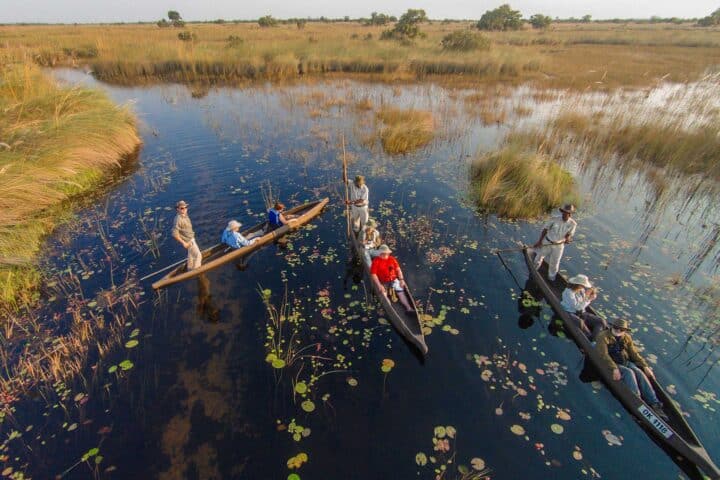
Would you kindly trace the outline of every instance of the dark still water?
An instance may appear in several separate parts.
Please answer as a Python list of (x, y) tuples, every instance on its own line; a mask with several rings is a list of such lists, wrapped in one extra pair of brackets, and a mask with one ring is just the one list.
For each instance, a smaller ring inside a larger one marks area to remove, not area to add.
[[(273, 245), (254, 254), (245, 270), (230, 264), (155, 295), (148, 280), (139, 284), (137, 308), (128, 315), (115, 346), (101, 358), (90, 358), (84, 378), (69, 386), (54, 386), (58, 394), (19, 403), (12, 421), (3, 423), (4, 434), (20, 433), (6, 444), (7, 464), (33, 478), (49, 478), (67, 471), (67, 478), (154, 478), (347, 479), (476, 478), (481, 472), (493, 478), (684, 478), (680, 468), (659, 448), (603, 386), (579, 380), (583, 359), (573, 343), (548, 328), (553, 316), (547, 306), (535, 316), (522, 315), (520, 294), (528, 275), (519, 254), (503, 254), (512, 276), (489, 250), (536, 240), (541, 224), (479, 217), (464, 197), (468, 156), (499, 141), (507, 127), (486, 126), (463, 109), (462, 94), (430, 86), (393, 86), (338, 82), (313, 85), (213, 90), (192, 95), (182, 86), (123, 88), (103, 86), (117, 101), (132, 101), (143, 123), (144, 144), (137, 173), (80, 213), (79, 220), (50, 239), (48, 268), (77, 273), (85, 300), (131, 275), (136, 279), (182, 258), (183, 251), (169, 235), (176, 200), (186, 199), (201, 249), (217, 242), (227, 221), (234, 218), (249, 226), (262, 217), (267, 188), (289, 205), (328, 196), (332, 205), (308, 227), (292, 235), (286, 248)], [(716, 325), (718, 207), (712, 186), (680, 178), (659, 192), (642, 172), (626, 171), (604, 163), (569, 163), (584, 195), (576, 244), (567, 248), (563, 268), (569, 273), (586, 273), (602, 288), (597, 307), (609, 317), (630, 318), (635, 337), (714, 458), (720, 460), (719, 381), (712, 324)], [(341, 134), (346, 139), (351, 175), (366, 174), (372, 211), (387, 242), (394, 247), (423, 310), (432, 318), (428, 358), (422, 363), (393, 330), (349, 269), (341, 181)], [(439, 137), (428, 149), (403, 157), (386, 157), (373, 135), (375, 114), (355, 107), (363, 99), (376, 108), (383, 104), (431, 109), (439, 126)], [(284, 366), (267, 356), (276, 344), (283, 351)], [(64, 79), (94, 83), (77, 72), (61, 71)], [(284, 313), (281, 329), (272, 329), (271, 312)], [(540, 121), (548, 106), (539, 105), (528, 121)], [(509, 102), (529, 101), (529, 92), (519, 91)], [(48, 301), (50, 310), (63, 308), (62, 300)]]

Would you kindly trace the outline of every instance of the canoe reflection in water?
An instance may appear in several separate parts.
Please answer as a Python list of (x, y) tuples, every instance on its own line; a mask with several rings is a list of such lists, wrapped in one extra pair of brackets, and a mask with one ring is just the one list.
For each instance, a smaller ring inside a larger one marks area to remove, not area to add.
[(210, 291), (210, 282), (208, 278), (205, 274), (202, 274), (197, 277), (198, 297), (198, 302), (196, 307), (198, 315), (200, 316), (209, 322), (214, 323), (219, 321), (219, 309), (212, 303), (212, 295)]

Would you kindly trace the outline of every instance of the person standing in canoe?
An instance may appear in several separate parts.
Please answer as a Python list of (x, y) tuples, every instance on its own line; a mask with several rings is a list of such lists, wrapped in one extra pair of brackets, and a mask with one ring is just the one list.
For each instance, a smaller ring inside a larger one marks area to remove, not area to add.
[(378, 249), (378, 256), (372, 260), (371, 269), (371, 273), (372, 281), (375, 282), (382, 294), (387, 297), (389, 287), (394, 290), (400, 302), (405, 309), (406, 313), (412, 313), (414, 310), (405, 292), (406, 286), (403, 273), (396, 258), (390, 255), (392, 251), (387, 245), (383, 244)]
[(611, 323), (611, 328), (600, 333), (596, 339), (596, 350), (600, 357), (603, 364), (602, 368), (610, 369), (614, 381), (623, 381), (636, 396), (640, 397), (663, 418), (667, 419), (666, 415), (662, 409), (663, 405), (659, 400), (648, 378), (654, 378), (654, 372), (637, 351), (629, 334), (630, 330), (627, 320), (621, 319)]
[(550, 220), (542, 231), (539, 240), (534, 244), (535, 254), (535, 268), (540, 269), (543, 259), (547, 257), (548, 269), (548, 280), (554, 282), (559, 269), (560, 262), (564, 251), (564, 246), (572, 241), (572, 237), (575, 232), (577, 224), (575, 220), (571, 218), (575, 211), (575, 207), (571, 204), (567, 204), (559, 209), (562, 214), (559, 218), (554, 218)]
[(586, 275), (580, 274), (568, 279), (568, 287), (563, 291), (561, 305), (565, 311), (569, 312), (571, 317), (576, 321), (578, 326), (591, 341), (603, 330), (607, 328), (607, 324), (605, 320), (598, 316), (585, 311), (588, 305), (597, 298), (597, 291), (592, 285)]
[(357, 234), (365, 227), (369, 217), (369, 191), (365, 182), (365, 178), (361, 175), (357, 175), (353, 183), (349, 183), (349, 200), (345, 203), (351, 206), (351, 219), (353, 231)]
[(375, 220), (369, 219), (366, 224), (364, 229), (362, 229), (359, 235), (360, 244), (364, 247), (363, 252), (363, 256), (368, 266), (370, 266), (372, 262), (372, 258), (376, 257), (379, 253), (378, 249), (381, 245), (380, 234), (376, 228), (377, 224)]
[(188, 252), (187, 265), (187, 271), (201, 267), (202, 255), (196, 241), (191, 221), (187, 213), (189, 204), (182, 200), (176, 203), (176, 208), (177, 214), (174, 220), (172, 231), (172, 237), (176, 239)]
[(278, 228), (289, 223), (295, 216), (290, 215), (284, 216), (285, 205), (277, 200), (272, 208), (268, 209), (268, 231), (273, 230)]
[(246, 238), (239, 232), (239, 228), (243, 225), (241, 223), (235, 220), (231, 220), (222, 234), (221, 242), (229, 246), (234, 249), (237, 249), (251, 245), (257, 242), (258, 238), (250, 236)]

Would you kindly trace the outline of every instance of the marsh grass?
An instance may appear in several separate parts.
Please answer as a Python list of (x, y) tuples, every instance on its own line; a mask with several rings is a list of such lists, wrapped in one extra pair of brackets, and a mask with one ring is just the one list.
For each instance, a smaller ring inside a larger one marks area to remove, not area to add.
[[(156, 80), (187, 82), (236, 82), (242, 80), (289, 80), (326, 74), (359, 75), (384, 80), (415, 80), (424, 78), (472, 83), (478, 80), (522, 82), (532, 80), (544, 85), (582, 89), (609, 89), (625, 85), (649, 85), (664, 76), (673, 81), (693, 80), (711, 66), (720, 64), (720, 31), (694, 29), (684, 25), (591, 25), (556, 25), (551, 31), (489, 32), (490, 50), (464, 52), (443, 50), (441, 41), (445, 36), (469, 28), (470, 22), (432, 23), (422, 26), (427, 38), (419, 38), (411, 45), (379, 40), (383, 27), (371, 27), (352, 22), (339, 24), (310, 22), (302, 29), (284, 25), (262, 29), (254, 24), (188, 24), (187, 28), (198, 37), (194, 42), (179, 41), (175, 29), (163, 29), (153, 25), (0, 26), (0, 57), (6, 61), (33, 61), (44, 66), (88, 66), (100, 79), (121, 84)], [(242, 38), (229, 48), (229, 38)]]
[(0, 146), (0, 279), (0, 304), (17, 304), (19, 294), (22, 301), (29, 301), (28, 294), (40, 278), (34, 266), (34, 258), (40, 252), (42, 238), (68, 215), (62, 205), (69, 199), (89, 191), (106, 181), (108, 173), (120, 169), (122, 158), (132, 154), (140, 143), (133, 116), (127, 109), (116, 106), (102, 93), (81, 88), (62, 88), (46, 77), (34, 65), (4, 65), (0, 73), (0, 139), (5, 146)]
[(377, 112), (377, 117), (382, 123), (379, 134), (383, 150), (392, 155), (410, 153), (429, 144), (435, 136), (435, 123), (431, 112), (413, 109), (403, 109), (388, 107), (384, 107)]
[(556, 206), (565, 202), (578, 203), (579, 198), (575, 183), (571, 175), (552, 159), (545, 155), (526, 149), (519, 145), (510, 143), (499, 150), (476, 157), (470, 166), (471, 196), (481, 211), (509, 218), (530, 218), (540, 216)]
[(720, 74), (706, 76), (703, 80), (683, 87), (662, 87), (643, 93), (621, 93), (608, 96), (581, 97), (572, 95), (559, 104), (559, 114), (544, 126), (533, 131), (513, 133), (514, 140), (532, 148), (537, 148), (554, 156), (565, 157), (581, 150), (586, 155), (607, 160), (619, 159), (628, 166), (648, 166), (660, 169), (665, 174), (700, 174), (715, 179), (720, 179), (720, 112), (716, 93), (720, 87)]

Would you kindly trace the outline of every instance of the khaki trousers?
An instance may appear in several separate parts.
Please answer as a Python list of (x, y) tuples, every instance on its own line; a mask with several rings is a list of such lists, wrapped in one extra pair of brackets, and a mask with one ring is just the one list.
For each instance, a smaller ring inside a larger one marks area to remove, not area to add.
[(190, 241), (191, 245), (187, 250), (188, 254), (187, 263), (187, 271), (191, 270), (201, 267), (202, 256), (201, 252), (194, 238)]

